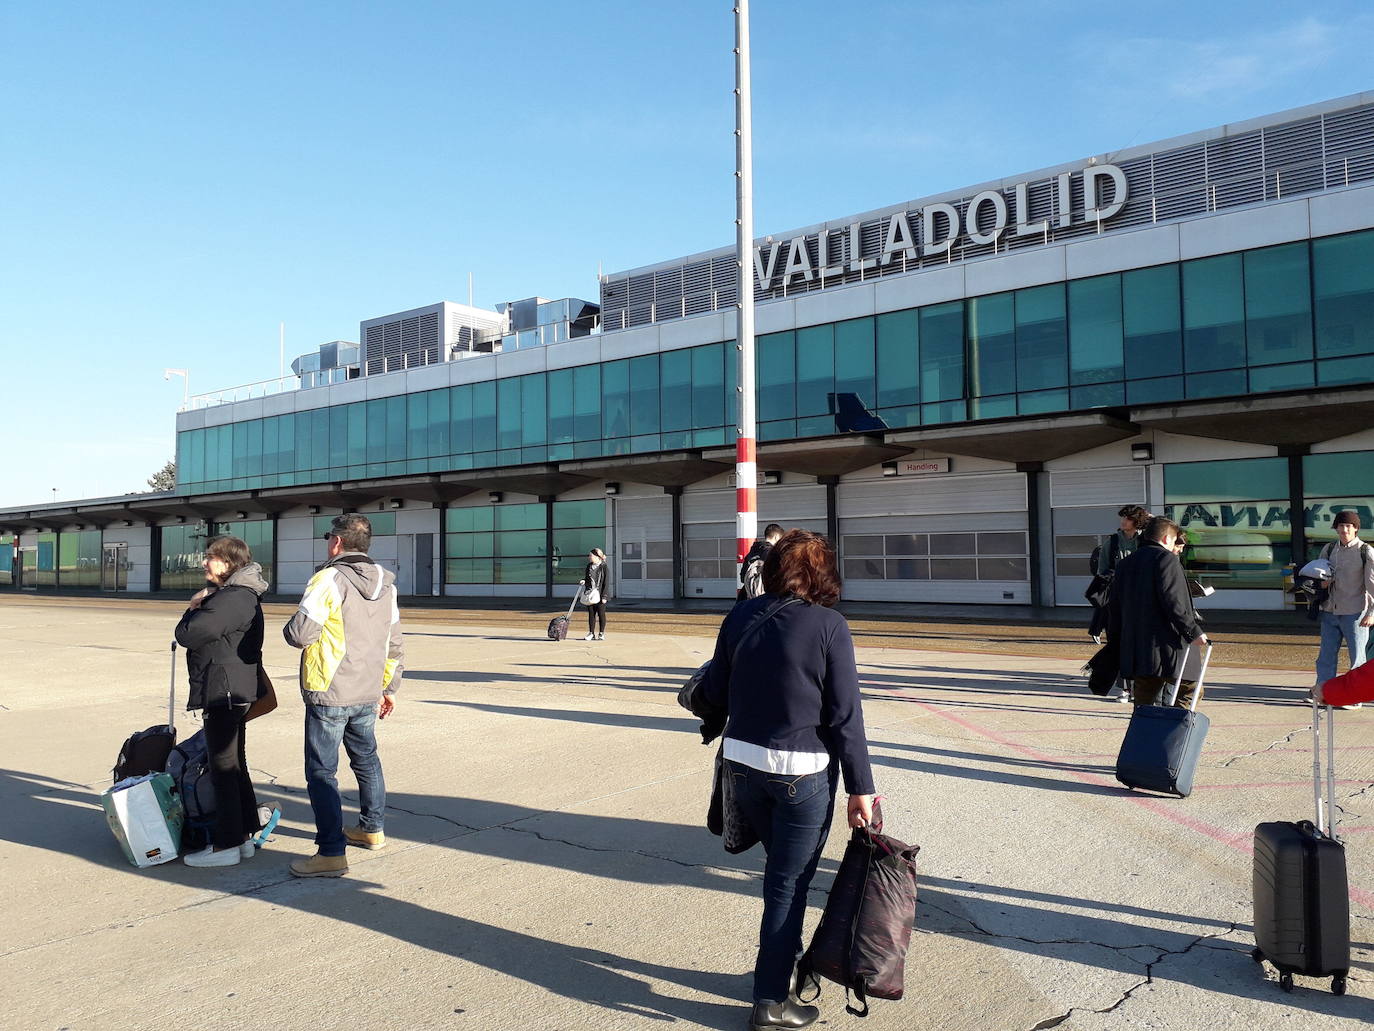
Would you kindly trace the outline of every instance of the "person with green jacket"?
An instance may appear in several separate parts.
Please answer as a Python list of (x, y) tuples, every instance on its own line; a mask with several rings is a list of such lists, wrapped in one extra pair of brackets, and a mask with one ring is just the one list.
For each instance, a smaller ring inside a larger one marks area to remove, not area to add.
[[(347, 872), (346, 844), (377, 850), (384, 847), (385, 785), (375, 737), (376, 721), (391, 714), (402, 671), (403, 650), (395, 576), (368, 556), (372, 533), (368, 518), (351, 512), (334, 518), (326, 537), (329, 560), (311, 577), (297, 611), (282, 630), (287, 643), (303, 650), (300, 680), (305, 709), (306, 784), (316, 824), (317, 855), (291, 862), (291, 874), (303, 877), (337, 877)], [(359, 826), (344, 828), (336, 774), (341, 743), (358, 780), (360, 808)]]

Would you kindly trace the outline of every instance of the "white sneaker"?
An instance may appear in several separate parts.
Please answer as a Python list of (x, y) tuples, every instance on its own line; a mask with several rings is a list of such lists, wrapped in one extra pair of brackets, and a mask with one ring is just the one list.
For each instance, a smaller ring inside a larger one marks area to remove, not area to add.
[(596, 639), (594, 634), (588, 632), (581, 640), (588, 641), (592, 641)]
[(185, 865), (192, 867), (224, 867), (238, 865), (241, 859), (241, 848), (234, 848), (217, 851), (212, 846), (208, 846), (204, 849), (184, 856)]
[(240, 858), (245, 860), (253, 858), (256, 850), (254, 843), (251, 839), (242, 843), (239, 848), (239, 852)]
[(1363, 703), (1356, 703), (1349, 705), (1343, 705), (1331, 706), (1335, 710), (1347, 711), (1352, 710), (1358, 710), (1363, 707)]
[(599, 633), (595, 636), (597, 641), (601, 641), (605, 639), (604, 633)]

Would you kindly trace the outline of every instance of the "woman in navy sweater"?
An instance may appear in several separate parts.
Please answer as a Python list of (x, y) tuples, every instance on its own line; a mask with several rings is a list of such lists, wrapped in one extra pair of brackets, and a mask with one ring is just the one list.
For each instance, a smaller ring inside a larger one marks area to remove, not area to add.
[(833, 547), (823, 535), (792, 529), (777, 542), (762, 567), (764, 595), (737, 604), (722, 625), (703, 689), (706, 704), (729, 712), (723, 748), (738, 807), (764, 845), (766, 856), (763, 888), (764, 910), (754, 977), (752, 1028), (801, 1028), (813, 1022), (820, 1012), (789, 997), (794, 967), (803, 950), (801, 936), (808, 890), (828, 834), (839, 775), (848, 793), (848, 823), (854, 828), (871, 822), (874, 789), (866, 741), (852, 639), (845, 619), (831, 608), (840, 596), (840, 584)]

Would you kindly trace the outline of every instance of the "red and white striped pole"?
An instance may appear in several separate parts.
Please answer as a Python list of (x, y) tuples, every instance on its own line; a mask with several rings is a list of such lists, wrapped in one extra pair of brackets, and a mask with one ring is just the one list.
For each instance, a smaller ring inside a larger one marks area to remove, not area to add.
[(752, 179), (752, 137), (748, 0), (735, 0), (736, 67), (737, 205), (737, 406), (736, 482), (737, 574), (757, 535), (756, 397), (755, 370)]

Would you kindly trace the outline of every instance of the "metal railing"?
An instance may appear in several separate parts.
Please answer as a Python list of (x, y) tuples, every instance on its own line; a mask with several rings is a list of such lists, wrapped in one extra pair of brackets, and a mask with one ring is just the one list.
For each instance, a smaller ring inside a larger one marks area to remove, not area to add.
[(180, 406), (179, 411), (189, 411), (246, 400), (265, 397), (298, 389), (298, 378), (295, 374), (239, 385), (205, 393), (192, 395)]

